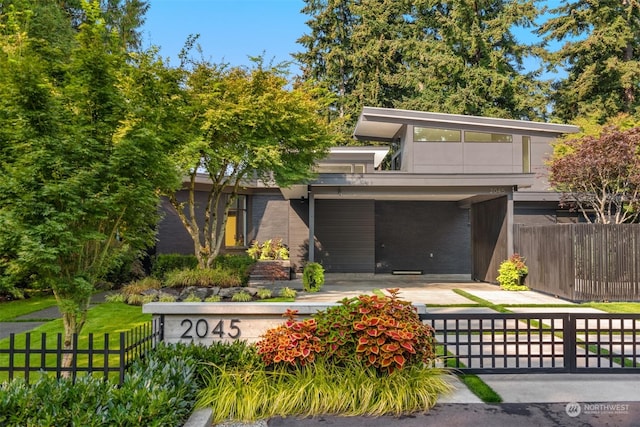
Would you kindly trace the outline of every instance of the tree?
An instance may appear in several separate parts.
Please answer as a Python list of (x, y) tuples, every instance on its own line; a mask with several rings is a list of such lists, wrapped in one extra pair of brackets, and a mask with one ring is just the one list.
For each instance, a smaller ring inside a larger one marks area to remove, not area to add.
[[(165, 130), (171, 121), (171, 91), (178, 87), (175, 78), (151, 52), (132, 53), (108, 26), (98, 2), (85, 3), (82, 23), (75, 29), (69, 15), (54, 2), (41, 1), (13, 8), (6, 14), (0, 44), (0, 95), (1, 171), (4, 179), (0, 183), (0, 241), (11, 242), (12, 253), (3, 254), (5, 273), (18, 275), (28, 272), (37, 283), (52, 289), (61, 309), (65, 333), (64, 346), (70, 349), (72, 334), (80, 332), (86, 319), (89, 301), (98, 281), (127, 256), (137, 256), (154, 241), (159, 191), (178, 184), (179, 178), (167, 156), (172, 133)], [(30, 30), (47, 26), (59, 28), (62, 32), (31, 35)], [(67, 366), (72, 360), (68, 356), (63, 363)]]
[(549, 61), (552, 68), (565, 68), (568, 75), (555, 83), (552, 99), (554, 107), (554, 115), (561, 120), (570, 121), (581, 116), (594, 115), (600, 124), (619, 113), (637, 114), (640, 105), (638, 90), (640, 83), (640, 4), (635, 0), (601, 0), (596, 2), (587, 0), (578, 0), (564, 3), (559, 7), (551, 10), (552, 17), (539, 27), (539, 34), (544, 35), (546, 41), (559, 41), (564, 43), (560, 49), (549, 56)]
[(333, 120), (340, 119), (351, 125), (364, 105), (427, 110), (452, 113), (487, 115), (508, 118), (542, 118), (546, 112), (546, 84), (539, 82), (537, 72), (523, 73), (523, 58), (536, 55), (536, 47), (518, 42), (512, 32), (513, 26), (530, 27), (539, 13), (532, 0), (508, 2), (502, 0), (442, 2), (431, 0), (394, 1), (390, 0), (334, 1), (307, 0), (303, 12), (312, 16), (308, 22), (311, 32), (298, 40), (307, 50), (294, 55), (302, 65), (304, 79), (313, 79), (338, 97), (327, 115)]
[[(564, 202), (574, 202), (588, 222), (609, 223), (620, 223), (636, 221), (640, 214), (640, 128), (636, 127), (628, 130), (620, 130), (614, 127), (606, 127), (599, 137), (589, 135), (564, 142), (566, 148), (563, 155), (555, 158), (550, 162), (550, 183), (555, 190), (562, 192)], [(595, 214), (595, 220), (588, 214), (591, 209)]]
[(343, 142), (349, 141), (354, 121), (353, 113), (357, 111), (357, 105), (350, 95), (354, 86), (353, 74), (354, 66), (353, 62), (352, 34), (357, 18), (352, 12), (350, 2), (342, 0), (305, 0), (306, 4), (301, 12), (313, 17), (308, 23), (311, 31), (298, 39), (298, 43), (305, 47), (306, 51), (293, 54), (301, 65), (302, 71), (301, 81), (315, 81), (330, 92), (336, 94), (336, 98), (325, 113), (327, 118), (339, 134), (343, 135)]
[[(289, 91), (282, 69), (275, 67), (265, 69), (259, 57), (254, 68), (215, 66), (204, 61), (194, 64), (187, 80), (188, 106), (192, 119), (190, 127), (184, 129), (184, 144), (175, 156), (179, 163), (179, 167), (188, 178), (186, 185), (188, 196), (186, 201), (180, 201), (176, 192), (170, 192), (168, 196), (182, 223), (194, 241), (194, 252), (201, 268), (209, 268), (220, 251), (229, 211), (240, 189), (246, 182), (259, 180), (268, 185), (275, 183), (283, 187), (302, 182), (312, 176), (311, 168), (315, 161), (326, 155), (326, 150), (332, 143), (332, 137), (319, 113), (325, 105), (318, 101), (324, 98), (317, 90), (305, 84)], [(202, 227), (195, 209), (195, 195), (200, 173), (208, 177), (210, 183)]]
[(424, 34), (423, 39), (415, 38), (415, 45), (405, 50), (406, 71), (403, 83), (412, 90), (405, 99), (395, 101), (396, 107), (459, 114), (482, 115), (512, 119), (542, 120), (546, 115), (546, 99), (547, 85), (539, 79), (539, 71), (524, 72), (524, 57), (537, 57), (538, 50), (534, 45), (519, 42), (513, 34), (514, 27), (527, 28), (532, 27), (539, 13), (533, 0), (506, 1), (500, 0), (470, 1), (464, 0), (448, 2), (428, 0), (417, 3), (412, 23)]

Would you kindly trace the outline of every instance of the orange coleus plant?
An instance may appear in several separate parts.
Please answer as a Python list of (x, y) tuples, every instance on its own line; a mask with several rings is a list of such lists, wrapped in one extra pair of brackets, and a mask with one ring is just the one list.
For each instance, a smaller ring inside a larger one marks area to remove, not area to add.
[(287, 310), (284, 316), (288, 318), (283, 325), (270, 329), (263, 335), (261, 340), (257, 343), (258, 353), (266, 365), (281, 363), (303, 366), (314, 361), (316, 354), (322, 352), (324, 347), (320, 339), (316, 334), (317, 324), (316, 320), (312, 318), (300, 321), (294, 320), (298, 310)]
[(391, 372), (412, 363), (427, 362), (435, 357), (434, 349), (435, 343), (433, 328), (422, 323), (414, 306), (409, 302), (398, 299), (399, 289), (388, 289), (389, 296), (363, 295), (350, 299), (344, 299), (341, 305), (330, 308), (314, 316), (318, 322), (318, 335), (322, 337), (325, 347), (325, 354), (339, 362), (354, 359), (382, 371)]
[(258, 344), (258, 352), (267, 365), (283, 362), (292, 365), (304, 365), (315, 360), (316, 355), (320, 353), (338, 364), (354, 360), (383, 372), (389, 373), (415, 363), (427, 363), (435, 358), (435, 341), (433, 328), (422, 323), (415, 308), (411, 303), (398, 298), (399, 289), (388, 289), (389, 296), (363, 295), (354, 298), (342, 300), (340, 305), (318, 312), (310, 319), (299, 321), (294, 320), (296, 312), (290, 310), (285, 314), (288, 318), (284, 325), (269, 330)]
[(357, 338), (355, 351), (356, 357), (368, 366), (372, 366), (381, 371), (392, 372), (397, 369), (401, 369), (409, 363), (428, 362), (435, 357), (434, 348), (434, 329), (422, 323), (414, 306), (409, 302), (398, 299), (398, 289), (389, 289), (390, 297), (368, 296), (359, 296), (358, 313), (362, 316), (353, 323), (354, 334)]

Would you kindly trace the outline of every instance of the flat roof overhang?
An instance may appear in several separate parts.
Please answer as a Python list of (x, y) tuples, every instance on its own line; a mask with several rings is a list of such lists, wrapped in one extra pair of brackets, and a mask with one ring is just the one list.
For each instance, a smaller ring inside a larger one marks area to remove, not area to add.
[(283, 196), (287, 199), (303, 199), (309, 196), (308, 192), (311, 191), (315, 199), (348, 199), (426, 201), (454, 201), (461, 202), (470, 200), (489, 199), (506, 195), (515, 191), (519, 188), (529, 188), (533, 183), (535, 174), (412, 174), (401, 172), (377, 172), (372, 174), (322, 174), (315, 180), (307, 185), (298, 185), (281, 189)]
[(559, 135), (569, 133), (575, 133), (579, 131), (579, 127), (571, 125), (529, 121), (454, 114), (439, 113), (374, 107), (364, 107), (356, 125), (353, 135), (358, 140), (384, 141), (389, 142), (395, 139), (403, 126), (410, 124), (419, 126), (460, 127), (480, 127), (509, 130), (515, 132)]

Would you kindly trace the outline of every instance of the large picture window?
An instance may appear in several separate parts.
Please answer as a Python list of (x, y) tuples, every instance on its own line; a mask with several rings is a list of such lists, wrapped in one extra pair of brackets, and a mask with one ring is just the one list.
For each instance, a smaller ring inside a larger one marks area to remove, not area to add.
[(427, 128), (414, 126), (413, 131), (413, 140), (416, 142), (461, 142), (461, 131), (448, 129), (436, 128)]
[(225, 247), (246, 247), (247, 215), (247, 197), (244, 195), (238, 195), (235, 200), (229, 211), (225, 229)]

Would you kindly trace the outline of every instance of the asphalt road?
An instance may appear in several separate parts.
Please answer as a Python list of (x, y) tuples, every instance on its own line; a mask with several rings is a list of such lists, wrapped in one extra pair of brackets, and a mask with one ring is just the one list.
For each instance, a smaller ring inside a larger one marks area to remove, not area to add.
[(311, 418), (272, 418), (267, 423), (269, 427), (385, 427), (389, 426), (398, 427), (450, 426), (461, 427), (544, 427), (551, 426), (574, 427), (640, 427), (640, 402), (630, 402), (626, 403), (618, 403), (608, 406), (588, 406), (588, 404), (580, 404), (579, 414), (575, 409), (568, 411), (565, 403), (508, 403), (495, 405), (481, 404), (438, 404), (427, 413), (398, 417), (389, 416), (375, 417), (341, 417), (327, 416)]

